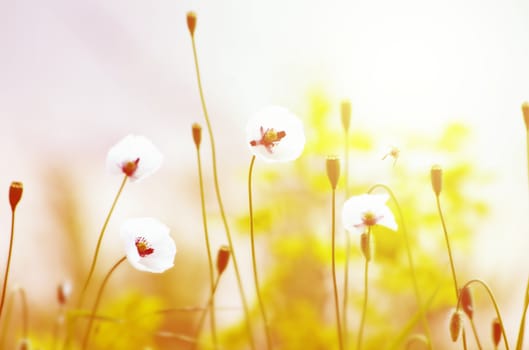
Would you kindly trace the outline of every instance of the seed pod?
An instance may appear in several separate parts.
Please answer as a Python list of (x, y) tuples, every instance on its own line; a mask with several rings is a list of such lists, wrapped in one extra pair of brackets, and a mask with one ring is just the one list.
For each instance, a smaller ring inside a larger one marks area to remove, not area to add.
[(326, 161), (326, 163), (327, 175), (331, 184), (333, 190), (335, 190), (340, 176), (340, 162), (339, 158), (335, 157), (328, 157)]
[(441, 192), (442, 188), (442, 170), (441, 166), (437, 165), (433, 165), (431, 169), (431, 179), (432, 187), (436, 196), (439, 196)]
[(14, 212), (22, 196), (23, 190), (23, 186), (22, 182), (13, 181), (10, 186), (9, 193), (9, 200), (12, 211)]
[(460, 299), (461, 305), (463, 310), (468, 317), (468, 318), (472, 320), (473, 316), (473, 299), (470, 288), (466, 286), (461, 290)]
[(494, 318), (492, 322), (492, 339), (495, 347), (497, 347), (498, 346), (501, 339), (502, 331), (502, 326), (498, 319), (499, 318)]
[(227, 266), (229, 261), (230, 255), (230, 251), (229, 247), (225, 246), (220, 246), (222, 247), (218, 250), (217, 259), (217, 270), (219, 275), (223, 273)]
[(462, 326), (462, 320), (461, 313), (457, 311), (454, 311), (452, 315), (451, 315), (449, 327), (451, 338), (453, 342), (456, 342), (461, 332)]

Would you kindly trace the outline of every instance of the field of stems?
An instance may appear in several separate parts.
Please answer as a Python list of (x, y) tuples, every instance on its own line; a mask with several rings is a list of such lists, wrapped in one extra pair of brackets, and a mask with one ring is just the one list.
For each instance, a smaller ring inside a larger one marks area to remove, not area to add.
[[(171, 144), (133, 130), (110, 143), (97, 148), (97, 161), (107, 172), (92, 172), (76, 183), (76, 170), (65, 170), (53, 163), (38, 176), (45, 189), (38, 189), (28, 175), (21, 172), (16, 179), (2, 179), (7, 206), (1, 207), (0, 220), (10, 229), (1, 236), (0, 350), (175, 349), (213, 350), (426, 349), (529, 349), (526, 315), (529, 307), (529, 268), (524, 261), (513, 271), (494, 271), (486, 275), (465, 261), (479, 252), (474, 239), (493, 209), (486, 190), (495, 176), (467, 153), (473, 141), (473, 130), (462, 122), (450, 122), (430, 135), (415, 132), (411, 125), (402, 144), (390, 144), (356, 121), (354, 98), (333, 99), (320, 88), (309, 93), (303, 112), (282, 103), (259, 106), (241, 127), (226, 133), (223, 117), (209, 112), (209, 97), (216, 93), (202, 84), (211, 68), (202, 66), (201, 12), (189, 11), (179, 22), (178, 30), (186, 32), (188, 53), (195, 83), (187, 93), (198, 101), (184, 137)], [(520, 131), (512, 145), (527, 144), (527, 163), (515, 170), (524, 175), (529, 170), (529, 103), (521, 100), (517, 116)], [(27, 209), (38, 193), (43, 197), (55, 229), (42, 228), (37, 222), (44, 215)], [(32, 238), (32, 230), (48, 232), (37, 255), (26, 252), (23, 243)], [(162, 170), (167, 162), (180, 165), (179, 157), (186, 158), (185, 176), (178, 178), (174, 172)], [(226, 155), (227, 144), (245, 144), (246, 157)], [(60, 273), (45, 273), (42, 267), (50, 258), (63, 266)], [(529, 201), (529, 190), (525, 184), (516, 189), (516, 203)], [(83, 160), (72, 156), (70, 167), (84, 169)], [(515, 286), (500, 285), (504, 273)], [(523, 290), (523, 295), (511, 299), (508, 291)], [(527, 221), (528, 215), (508, 219)], [(96, 183), (84, 189), (81, 181)], [(421, 157), (422, 162), (412, 163), (411, 157)]]

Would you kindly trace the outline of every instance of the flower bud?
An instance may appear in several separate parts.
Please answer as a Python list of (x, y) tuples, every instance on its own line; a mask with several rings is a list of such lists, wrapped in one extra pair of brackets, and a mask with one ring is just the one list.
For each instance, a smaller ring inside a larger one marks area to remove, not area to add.
[(341, 104), (341, 115), (342, 125), (346, 133), (349, 129), (351, 116), (351, 105), (350, 101), (346, 100), (343, 100)]
[(197, 123), (193, 123), (192, 126), (192, 134), (195, 145), (198, 151), (201, 143), (202, 129), (201, 125)]
[(69, 299), (70, 296), (72, 291), (72, 286), (70, 282), (66, 281), (58, 285), (57, 290), (57, 299), (60, 305), (62, 306), (66, 304)]
[(366, 261), (370, 261), (371, 259), (371, 251), (370, 238), (368, 234), (364, 232), (364, 233), (361, 234), (361, 249)]
[(431, 169), (431, 179), (432, 187), (436, 196), (439, 196), (441, 192), (442, 186), (442, 169), (440, 165), (433, 165)]
[(502, 326), (498, 318), (494, 318), (492, 322), (492, 339), (495, 347), (497, 347), (498, 346), (501, 339), (502, 331)]
[(195, 12), (189, 11), (186, 16), (188, 29), (192, 37), (194, 37), (194, 34), (196, 26), (197, 19), (196, 14)]
[(524, 121), (525, 121), (526, 128), (529, 132), (529, 102), (524, 102), (522, 105), (522, 109)]
[(340, 162), (339, 158), (335, 157), (328, 157), (326, 161), (326, 163), (327, 175), (331, 184), (333, 190), (335, 190), (340, 176)]
[(217, 270), (219, 275), (223, 273), (227, 266), (229, 261), (230, 255), (230, 250), (228, 246), (221, 246), (219, 250), (218, 249), (217, 260)]
[(9, 191), (9, 199), (12, 211), (14, 212), (22, 196), (23, 190), (23, 184), (20, 182), (15, 182), (15, 181), (11, 183)]
[(473, 299), (470, 288), (466, 285), (460, 292), (460, 300), (462, 308), (465, 313), (468, 317), (468, 318), (472, 320), (473, 316)]
[(460, 312), (458, 311), (454, 311), (452, 315), (451, 315), (449, 327), (451, 338), (453, 342), (456, 342), (462, 329), (462, 317)]

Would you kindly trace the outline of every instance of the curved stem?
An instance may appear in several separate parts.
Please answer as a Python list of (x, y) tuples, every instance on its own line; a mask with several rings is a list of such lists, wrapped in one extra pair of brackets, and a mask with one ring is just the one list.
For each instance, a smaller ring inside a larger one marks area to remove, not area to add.
[[(345, 251), (344, 274), (344, 282), (343, 305), (342, 323), (343, 331), (343, 343), (345, 348), (349, 347), (348, 346), (348, 340), (347, 313), (349, 282), (349, 266), (351, 246), (351, 239), (349, 233), (344, 229), (345, 241), (345, 245), (346, 253)], [(345, 161), (344, 169), (345, 187), (345, 194), (346, 200), (349, 196), (349, 134), (347, 129), (344, 129), (345, 135), (344, 145)]]
[(252, 156), (249, 168), (248, 183), (249, 212), (250, 227), (251, 247), (252, 263), (254, 279), (255, 286), (257, 298), (261, 314), (264, 322), (267, 345), (267, 349), (271, 349), (272, 344), (270, 332), (268, 323), (261, 295), (259, 286), (257, 268), (255, 247), (254, 228), (253, 211), (252, 188), (252, 179), (253, 169), (256, 157)]
[(15, 214), (15, 210), (12, 210), (11, 222), (10, 241), (9, 246), (7, 263), (5, 271), (3, 285), (1, 298), (0, 303), (0, 319), (1, 317), (4, 305), (7, 285), (10, 268), (14, 238), (14, 232)]
[(127, 181), (128, 177), (129, 176), (125, 175), (122, 181), (118, 191), (115, 197), (111, 207), (100, 232), (96, 247), (88, 275), (83, 286), (79, 300), (77, 306), (77, 310), (82, 306), (87, 289), (93, 275), (97, 261), (103, 237), (107, 226), (111, 216), (114, 210), (118, 200)]
[(198, 323), (196, 333), (196, 338), (194, 344), (193, 349), (196, 349), (198, 345), (198, 339), (205, 320), (208, 310), (212, 307), (213, 299), (214, 301), (214, 296), (218, 286), (220, 279), (221, 274), (218, 274), (213, 286), (212, 290), (207, 303), (205, 307), (204, 308)]
[[(493, 293), (489, 286), (484, 282), (478, 279), (474, 279), (469, 281), (463, 286), (463, 288), (467, 288), (468, 287), (472, 284), (476, 283), (482, 286), (487, 292), (492, 302), (495, 309), (496, 315), (500, 323), (501, 327), (502, 334), (505, 344), (507, 350), (509, 350), (509, 346), (504, 327), (504, 325), (499, 308)], [(459, 295), (456, 310), (459, 310), (461, 299)]]
[[(364, 279), (364, 300), (362, 310), (362, 314), (360, 323), (359, 327), (357, 343), (357, 350), (361, 350), (362, 346), (363, 331), (364, 327), (365, 320), (367, 308), (368, 294), (368, 274), (369, 260), (366, 256), (365, 262)], [(367, 234), (367, 249), (370, 249), (370, 240), (371, 228), (369, 226)]]
[(429, 325), (426, 317), (426, 313), (422, 312), (423, 306), (422, 299), (420, 295), (418, 284), (417, 277), (412, 255), (410, 242), (409, 240), (409, 236), (400, 204), (393, 192), (388, 186), (381, 184), (376, 184), (369, 189), (367, 193), (372, 193), (375, 189), (380, 188), (384, 190), (389, 194), (396, 206), (400, 221), (404, 237), (406, 247), (408, 263), (410, 268), (410, 272), (412, 279), (414, 290), (415, 295), (419, 309), (421, 312), (421, 318), (428, 342), (428, 348), (431, 349), (433, 348), (431, 339), (431, 333)]
[(473, 318), (470, 318), (471, 327), (475, 338), (478, 349), (482, 350), (482, 347), (477, 331)]
[[(211, 251), (206, 214), (205, 197), (204, 193), (203, 176), (202, 169), (200, 152), (197, 146), (197, 158), (198, 168), (199, 182), (200, 192), (201, 208), (203, 225), (208, 259), (209, 274), (210, 284), (210, 292), (212, 296), (214, 293), (214, 288), (215, 282), (213, 260)], [(218, 347), (217, 334), (216, 327), (215, 304), (214, 297), (210, 304), (210, 324), (212, 335), (213, 344), (215, 349), (219, 348)]]
[(251, 349), (255, 350), (255, 345), (251, 329), (249, 311), (248, 306), (244, 292), (241, 275), (240, 274), (233, 243), (226, 217), (219, 186), (217, 168), (216, 153), (213, 133), (206, 106), (201, 80), (201, 78), (194, 36), (191, 36), (194, 59), (196, 73), (201, 103), (210, 141), (212, 161), (214, 184), (217, 199), (222, 219), (227, 237), (237, 281), (238, 286), (240, 293), (243, 308), (245, 313), (246, 327), (250, 342)]
[(100, 287), (95, 301), (90, 314), (87, 329), (83, 340), (82, 349), (84, 350), (88, 348), (89, 339), (95, 315), (99, 306), (104, 289), (111, 275), (121, 263), (125, 261), (127, 257), (123, 256), (118, 262), (117, 261), (109, 271), (105, 277)]
[(335, 201), (336, 203), (335, 196), (336, 192), (335, 189), (332, 189), (332, 203), (331, 222), (332, 250), (332, 268), (333, 286), (335, 307), (337, 328), (339, 345), (339, 349), (344, 349), (341, 324), (340, 317), (340, 313), (338, 291), (336, 273), (335, 241)]

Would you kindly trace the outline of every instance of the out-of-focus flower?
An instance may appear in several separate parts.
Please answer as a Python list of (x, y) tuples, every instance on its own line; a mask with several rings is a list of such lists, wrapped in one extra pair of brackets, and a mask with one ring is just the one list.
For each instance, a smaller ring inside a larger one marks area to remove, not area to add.
[(134, 218), (124, 221), (121, 227), (120, 232), (124, 245), (127, 258), (130, 264), (138, 270), (156, 273), (161, 273), (174, 266), (174, 259), (176, 252), (176, 247), (174, 241), (170, 236), (168, 227), (154, 218)]
[(163, 156), (150, 140), (143, 136), (129, 135), (113, 146), (108, 153), (106, 163), (110, 172), (115, 173), (122, 173), (128, 176), (131, 182), (138, 181), (154, 173), (161, 165), (163, 160)]
[(397, 227), (393, 214), (386, 204), (389, 196), (385, 194), (361, 194), (363, 195), (354, 196), (347, 200), (344, 204), (342, 211), (342, 218), (344, 227), (347, 231), (360, 234), (366, 231), (366, 228), (376, 225), (381, 225), (396, 231)]
[(255, 156), (263, 160), (273, 162), (285, 162), (293, 160), (299, 157), (303, 150), (305, 143), (305, 136), (302, 122), (293, 114), (283, 107), (275, 106), (270, 106), (255, 114), (248, 122), (246, 130), (248, 144), (251, 151)]

